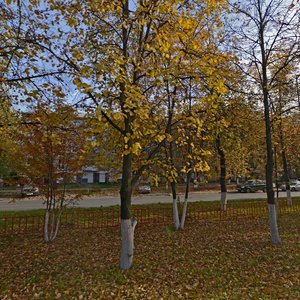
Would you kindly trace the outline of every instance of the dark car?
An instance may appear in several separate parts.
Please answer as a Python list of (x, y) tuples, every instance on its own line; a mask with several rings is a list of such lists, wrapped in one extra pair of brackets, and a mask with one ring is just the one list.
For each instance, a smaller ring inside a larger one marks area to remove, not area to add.
[(265, 181), (259, 180), (250, 180), (245, 183), (237, 187), (237, 190), (240, 192), (248, 193), (252, 192), (261, 191), (266, 192), (266, 185)]

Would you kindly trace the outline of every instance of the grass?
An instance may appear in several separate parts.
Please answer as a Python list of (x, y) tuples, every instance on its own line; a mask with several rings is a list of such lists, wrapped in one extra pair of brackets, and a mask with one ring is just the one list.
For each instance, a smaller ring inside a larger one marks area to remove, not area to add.
[[(35, 210), (15, 211), (0, 211), (0, 218), (6, 216), (30, 216), (43, 215), (45, 211), (44, 209), (33, 209)], [(71, 208), (66, 208), (65, 211), (68, 212), (84, 212), (89, 211), (91, 212), (99, 210), (109, 210), (113, 209), (118, 210), (120, 206), (116, 205), (108, 207), (90, 208), (81, 208), (77, 207)], [(132, 208), (172, 208), (171, 197), (170, 199), (170, 203), (160, 203), (152, 204), (132, 205)], [(227, 204), (234, 203), (236, 207), (243, 207), (243, 204), (248, 203), (253, 203), (262, 202), (266, 203), (266, 199), (244, 199), (240, 200), (229, 200)], [(208, 208), (211, 207), (216, 206), (221, 202), (217, 201), (199, 201), (197, 202), (191, 202), (188, 204), (190, 208), (191, 207), (203, 206)], [(300, 197), (293, 197), (293, 204), (300, 203)], [(278, 200), (284, 202), (286, 198), (281, 198)], [(181, 200), (180, 204), (182, 207), (183, 203)]]
[(299, 240), (300, 218), (298, 213), (291, 213), (280, 216), (279, 225), (283, 245), (279, 247), (271, 246), (267, 218), (243, 219), (232, 220), (223, 223), (213, 222), (198, 224), (187, 224), (185, 230), (176, 232), (163, 225), (136, 225), (134, 267), (128, 271), (120, 271), (118, 267), (120, 244), (120, 235), (119, 228), (84, 230), (63, 229), (56, 241), (51, 244), (43, 244), (41, 236), (27, 236), (1, 237), (0, 252), (0, 299), (300, 299), (300, 245)]

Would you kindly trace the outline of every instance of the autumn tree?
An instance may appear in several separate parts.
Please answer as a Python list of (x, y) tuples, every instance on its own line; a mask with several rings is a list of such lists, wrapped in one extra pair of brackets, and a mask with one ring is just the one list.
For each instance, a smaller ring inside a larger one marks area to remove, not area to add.
[(22, 163), (22, 161), (19, 154), (21, 150), (17, 142), (13, 137), (13, 133), (20, 128), (20, 124), (18, 122), (18, 115), (17, 111), (13, 109), (8, 91), (9, 90), (3, 90), (0, 94), (0, 178), (5, 177), (9, 178), (12, 173), (17, 173), (19, 167)]
[(13, 59), (21, 45), (18, 42), (21, 30), (20, 11), (18, 15), (17, 10), (11, 10), (5, 1), (0, 4), (0, 31), (1, 35), (0, 42), (0, 89), (2, 93), (3, 91), (5, 82), (7, 78), (7, 74), (12, 64)]
[(227, 74), (235, 79), (225, 81), (228, 87), (228, 91), (223, 95), (218, 95), (224, 99), (219, 102), (215, 110), (214, 117), (215, 121), (211, 129), (211, 134), (214, 138), (211, 148), (213, 148), (215, 153), (214, 158), (217, 154), (219, 158), (219, 165), (215, 167), (219, 172), (221, 195), (221, 210), (226, 210), (227, 202), (227, 180), (233, 178), (236, 180), (242, 177), (257, 176), (253, 171), (257, 171), (260, 159), (264, 147), (258, 147), (262, 144), (263, 138), (263, 134), (261, 130), (261, 114), (258, 114), (257, 107), (253, 102), (251, 96), (249, 98), (249, 89), (246, 94), (247, 85), (241, 73), (232, 70)]
[[(65, 188), (66, 184), (73, 182), (75, 175), (80, 172), (84, 162), (82, 158), (84, 156), (85, 142), (82, 125), (82, 121), (73, 109), (65, 105), (60, 105), (56, 107), (39, 104), (39, 106), (28, 112), (22, 114), (23, 123), (22, 128), (16, 135), (22, 148), (22, 158), (25, 164), (21, 170), (23, 174), (28, 176), (33, 184), (37, 185), (40, 189), (41, 195), (45, 197), (46, 207), (44, 229), (44, 238), (45, 242), (52, 242), (56, 237), (60, 228), (61, 216), (64, 208), (72, 201), (78, 197), (67, 194)], [(62, 188), (58, 189), (59, 183)]]
[[(163, 60), (171, 59), (178, 62), (180, 58), (196, 50), (190, 46), (199, 47), (193, 42), (194, 36), (204, 37), (205, 32), (209, 36), (209, 25), (205, 28), (195, 26), (197, 20), (204, 20), (208, 22), (218, 16), (217, 12), (222, 2), (198, 1), (191, 2), (177, 1), (141, 1), (133, 2), (117, 1), (101, 1), (101, 4), (92, 2), (68, 1), (63, 3), (54, 1), (48, 1), (52, 13), (47, 15), (40, 7), (40, 14), (46, 23), (55, 16), (57, 22), (61, 24), (58, 39), (67, 41), (62, 45), (57, 42), (57, 35), (53, 40), (48, 39), (45, 48), (61, 61), (69, 70), (69, 78), (81, 93), (86, 105), (94, 106), (100, 116), (122, 136), (120, 145), (123, 150), (122, 160), (121, 201), (121, 229), (122, 235), (121, 268), (127, 269), (132, 265), (134, 229), (137, 221), (132, 218), (130, 209), (132, 190), (138, 178), (146, 167), (146, 163), (133, 174), (133, 164), (137, 156), (144, 155), (145, 161), (149, 161), (161, 147), (168, 135), (164, 129), (157, 130), (156, 125), (161, 109), (150, 92), (163, 83), (170, 69), (163, 70)], [(208, 47), (210, 39), (206, 38), (207, 43), (201, 43), (203, 48)], [(207, 70), (214, 69), (207, 64), (202, 67)], [(148, 145), (143, 141), (151, 141)], [(41, 43), (32, 41), (36, 45)], [(201, 55), (197, 60), (201, 62)]]
[[(215, 46), (214, 40), (220, 33), (220, 11), (225, 2), (197, 1), (192, 2), (180, 1), (102, 1), (96, 4), (92, 2), (68, 1), (64, 2), (49, 0), (42, 4), (31, 0), (26, 14), (21, 18), (23, 26), (20, 31), (26, 45), (31, 51), (19, 51), (19, 55), (15, 61), (17, 67), (10, 75), (9, 82), (18, 82), (18, 88), (23, 91), (20, 99), (34, 102), (45, 97), (50, 101), (54, 97), (63, 97), (77, 90), (79, 95), (77, 105), (90, 109), (95, 109), (101, 127), (104, 122), (116, 130), (119, 134), (118, 147), (122, 149), (121, 211), (121, 229), (122, 235), (121, 268), (126, 269), (131, 266), (133, 255), (133, 240), (136, 221), (132, 218), (130, 210), (132, 190), (138, 179), (155, 155), (171, 136), (167, 129), (157, 126), (164, 111), (155, 95), (167, 79), (174, 89), (174, 78), (179, 79), (187, 76), (205, 77), (208, 85), (214, 85), (221, 90), (225, 88), (219, 82), (216, 66), (219, 62), (214, 54)], [(17, 13), (26, 11), (23, 4), (8, 8)], [(190, 61), (190, 70), (177, 74), (186, 61)], [(141, 166), (134, 171), (134, 163), (137, 157), (143, 157)], [(170, 66), (179, 66), (174, 75), (174, 68), (164, 68), (166, 63)], [(54, 29), (54, 20), (57, 25)], [(192, 70), (197, 65), (196, 71)]]
[[(162, 76), (165, 90), (160, 93), (165, 100), (165, 114), (166, 132), (169, 137), (165, 145), (167, 146), (165, 163), (163, 168), (167, 179), (171, 184), (173, 203), (173, 218), (174, 228), (178, 229), (180, 224), (183, 229), (186, 212), (190, 179), (193, 171), (204, 171), (209, 167), (203, 160), (205, 151), (200, 147), (203, 136), (204, 123), (209, 122), (209, 118), (205, 118), (199, 112), (206, 112), (206, 117), (218, 100), (216, 95), (211, 95), (209, 90), (213, 89), (222, 94), (226, 89), (222, 75), (221, 65), (229, 59), (228, 55), (219, 50), (219, 46), (222, 36), (221, 24), (219, 15), (224, 3), (220, 2), (218, 8), (214, 8), (207, 5), (207, 7), (195, 6), (202, 15), (191, 13), (193, 17), (188, 19), (185, 15), (178, 17), (179, 28), (178, 37), (171, 33), (168, 39), (170, 46), (170, 40), (177, 39), (172, 49), (169, 45), (168, 55), (161, 57), (161, 63), (163, 67)], [(186, 188), (182, 218), (180, 222), (178, 213), (177, 202), (176, 183), (180, 177), (180, 173), (184, 173), (186, 177)], [(181, 159), (178, 165), (178, 155)], [(204, 17), (208, 14), (208, 18)]]
[[(272, 104), (273, 115), (274, 114), (272, 127), (273, 127), (275, 141), (279, 147), (283, 172), (283, 178), (285, 185), (287, 199), (287, 203), (290, 207), (292, 204), (290, 185), (290, 175), (288, 157), (287, 153), (290, 145), (287, 141), (288, 140), (286, 136), (287, 134), (284, 129), (284, 121), (288, 119), (293, 114), (299, 110), (297, 95), (294, 91), (297, 91), (297, 86), (295, 90), (295, 81), (293, 80), (296, 76), (297, 68), (295, 62), (294, 62), (280, 72), (277, 72), (275, 80), (275, 88), (271, 92), (274, 100)], [(282, 56), (282, 53), (278, 51), (274, 59), (279, 56)]]
[[(172, 197), (173, 221), (174, 230), (183, 229), (187, 210), (189, 189), (192, 173), (199, 171), (204, 171), (209, 168), (204, 160), (208, 153), (201, 146), (206, 135), (204, 132), (205, 126), (202, 125), (210, 119), (201, 118), (199, 112), (200, 106), (205, 106), (206, 102), (209, 103), (214, 100), (209, 97), (205, 97), (202, 91), (197, 94), (197, 88), (202, 89), (200, 84), (191, 85), (192, 78), (187, 80), (179, 80), (173, 87), (169, 80), (166, 84), (165, 95), (163, 92), (161, 97), (165, 98), (166, 104), (165, 124), (168, 138), (164, 145), (159, 158), (156, 162), (160, 167), (162, 174), (171, 185)], [(179, 214), (178, 206), (177, 183), (183, 181), (183, 177), (186, 184), (182, 215)], [(203, 95), (200, 98), (199, 94)]]
[[(238, 84), (235, 79), (241, 74), (234, 72), (234, 70), (228, 61), (225, 61), (225, 65), (219, 65), (219, 75), (223, 77), (224, 84), (226, 87), (223, 94), (211, 87), (207, 91), (217, 99), (209, 110), (211, 116), (210, 125), (205, 129), (208, 131), (212, 138), (207, 141), (211, 142), (210, 147), (215, 150), (216, 154), (219, 158), (219, 163), (218, 167), (220, 176), (219, 178), (221, 193), (220, 201), (221, 203), (221, 210), (226, 210), (227, 204), (227, 153), (228, 145), (233, 145), (232, 141), (235, 140), (236, 129), (238, 126), (240, 120), (235, 118), (235, 111), (239, 101), (238, 94), (230, 87)], [(231, 57), (230, 61), (235, 58)]]
[[(273, 147), (271, 125), (271, 104), (273, 100), (270, 92), (274, 87), (276, 75), (288, 66), (299, 54), (299, 22), (298, 18), (299, 10), (299, 3), (273, 0), (267, 1), (255, 0), (245, 3), (232, 3), (233, 12), (236, 12), (234, 26), (231, 26), (233, 34), (238, 38), (237, 43), (233, 45), (241, 58), (240, 68), (247, 73), (248, 78), (258, 87), (263, 104), (266, 135), (266, 179), (269, 216), (272, 242), (275, 244), (281, 244), (277, 224), (277, 217), (273, 186)], [(283, 55), (279, 58), (273, 61), (273, 54), (280, 50)], [(276, 64), (276, 71), (270, 74), (270, 69)]]
[(285, 140), (285, 146), (286, 144), (285, 150), (288, 163), (288, 173), (290, 178), (298, 178), (300, 174), (299, 169), (300, 171), (299, 158), (299, 140), (297, 137), (300, 131), (299, 122), (299, 113), (295, 112), (291, 112), (290, 114), (285, 114), (282, 118), (282, 129)]

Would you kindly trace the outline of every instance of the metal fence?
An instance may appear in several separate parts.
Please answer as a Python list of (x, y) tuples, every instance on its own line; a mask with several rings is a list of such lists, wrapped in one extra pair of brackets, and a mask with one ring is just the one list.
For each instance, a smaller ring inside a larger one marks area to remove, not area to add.
[[(226, 211), (221, 211), (219, 203), (204, 203), (198, 204), (190, 203), (188, 207), (186, 219), (186, 223), (206, 221), (228, 221), (236, 218), (255, 217), (267, 215), (267, 206), (264, 200), (254, 202), (229, 202)], [(61, 224), (62, 227), (83, 228), (106, 228), (120, 225), (120, 213), (119, 209), (113, 208), (104, 208), (95, 210), (76, 210), (70, 211), (66, 210), (62, 215)], [(25, 233), (29, 234), (42, 233), (44, 222), (44, 215), (18, 216), (9, 215), (0, 217), (0, 235), (24, 234)], [(137, 219), (139, 224), (159, 223), (172, 224), (172, 211), (171, 207), (141, 207), (132, 209), (133, 216)], [(293, 212), (300, 212), (300, 202), (298, 201), (291, 206), (287, 206), (286, 202), (282, 200), (278, 202), (278, 213), (281, 214)], [(180, 212), (183, 207), (179, 207)]]

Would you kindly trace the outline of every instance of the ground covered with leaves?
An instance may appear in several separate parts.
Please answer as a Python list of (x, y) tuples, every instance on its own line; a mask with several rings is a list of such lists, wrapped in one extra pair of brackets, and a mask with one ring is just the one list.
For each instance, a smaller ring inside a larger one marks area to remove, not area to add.
[(71, 228), (63, 228), (57, 240), (51, 244), (44, 244), (40, 236), (23, 236), (1, 237), (0, 256), (0, 299), (286, 299), (300, 299), (300, 217), (298, 212), (280, 216), (280, 231), (283, 245), (279, 247), (272, 246), (270, 242), (268, 223), (266, 218), (229, 220), (221, 222), (189, 223), (183, 231), (174, 232), (164, 225), (137, 225), (136, 232), (134, 266), (130, 271), (120, 271), (118, 267), (120, 244), (120, 235), (119, 228), (75, 230)]

